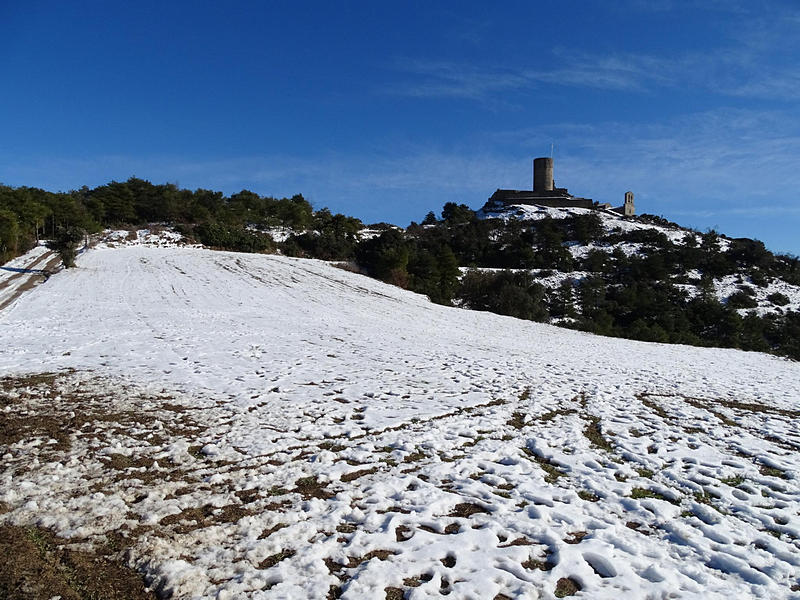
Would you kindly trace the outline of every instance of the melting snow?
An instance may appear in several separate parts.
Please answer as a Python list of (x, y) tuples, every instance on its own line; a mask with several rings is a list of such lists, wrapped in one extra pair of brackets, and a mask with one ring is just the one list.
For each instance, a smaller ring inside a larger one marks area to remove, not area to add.
[(161, 248), (139, 244), (91, 249), (79, 258), (79, 269), (61, 272), (0, 313), (0, 373), (7, 375), (49, 371), (62, 373), (51, 383), (5, 381), (1, 390), (5, 415), (27, 426), (40, 418), (68, 424), (67, 434), (43, 433), (18, 439), (4, 448), (0, 485), (1, 519), (18, 524), (38, 523), (81, 543), (103, 543), (108, 532), (119, 531), (131, 547), (131, 561), (174, 598), (381, 598), (402, 589), (408, 598), (552, 597), (558, 583), (569, 578), (588, 598), (796, 598), (800, 563), (800, 368), (796, 363), (756, 353), (642, 343), (595, 336), (500, 316), (437, 306), (418, 296), (316, 261), (175, 247)]

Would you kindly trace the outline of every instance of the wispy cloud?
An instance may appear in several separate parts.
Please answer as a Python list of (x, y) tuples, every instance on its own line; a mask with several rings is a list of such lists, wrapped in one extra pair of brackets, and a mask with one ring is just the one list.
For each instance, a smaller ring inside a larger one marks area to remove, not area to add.
[(627, 55), (599, 57), (589, 56), (565, 56), (560, 57), (561, 67), (545, 70), (478, 67), (451, 62), (414, 60), (402, 62), (401, 70), (412, 75), (413, 79), (392, 87), (389, 93), (418, 97), (446, 97), (479, 100), (490, 100), (502, 92), (532, 90), (542, 86), (560, 85), (610, 90), (628, 90), (645, 91), (651, 84), (668, 85), (673, 78), (673, 64), (656, 57)]
[(529, 85), (530, 81), (524, 73), (501, 69), (482, 69), (471, 66), (441, 61), (403, 61), (400, 69), (415, 76), (415, 80), (392, 86), (390, 93), (419, 97), (450, 97), (476, 99), (483, 99), (498, 92), (523, 88)]
[[(392, 86), (389, 93), (418, 97), (460, 98), (486, 102), (496, 101), (511, 91), (518, 93), (534, 92), (544, 85), (648, 93), (667, 88), (692, 88), (726, 96), (796, 102), (800, 95), (800, 66), (795, 59), (800, 51), (800, 8), (770, 1), (765, 6), (726, 1), (722, 2), (707, 1), (692, 3), (689, 10), (708, 10), (726, 13), (728, 18), (717, 26), (726, 33), (717, 44), (699, 51), (666, 54), (618, 52), (600, 54), (557, 48), (552, 51), (548, 68), (534, 68), (521, 64), (501, 67), (488, 62), (480, 65), (434, 60), (399, 60), (394, 68), (408, 75), (407, 81)], [(653, 5), (646, 3), (650, 10), (656, 8), (660, 11), (687, 10), (687, 4), (666, 1)]]
[[(597, 199), (612, 201), (621, 198), (623, 190), (631, 188), (652, 204), (650, 210), (669, 212), (677, 209), (710, 211), (715, 214), (733, 214), (732, 210), (744, 210), (753, 215), (753, 207), (792, 205), (800, 201), (800, 172), (796, 165), (800, 150), (800, 118), (783, 111), (754, 111), (725, 109), (694, 114), (647, 125), (614, 122), (590, 125), (566, 123), (531, 132), (520, 131), (516, 134), (519, 145), (540, 146), (542, 134), (558, 140), (556, 179), (579, 193), (593, 193)], [(506, 144), (512, 143), (514, 133), (505, 133)], [(560, 180), (560, 174), (568, 174), (569, 181)]]

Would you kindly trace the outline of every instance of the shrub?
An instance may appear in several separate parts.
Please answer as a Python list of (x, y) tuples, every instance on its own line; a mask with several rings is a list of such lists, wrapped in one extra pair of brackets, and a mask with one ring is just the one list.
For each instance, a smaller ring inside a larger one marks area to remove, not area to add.
[(739, 290), (729, 296), (727, 300), (727, 305), (729, 308), (742, 309), (754, 308), (758, 306), (758, 302), (749, 294), (745, 291)]
[(774, 293), (770, 294), (765, 298), (773, 304), (779, 306), (783, 306), (787, 305), (791, 301), (789, 297), (779, 292)]
[(55, 238), (48, 242), (48, 247), (58, 253), (62, 261), (65, 268), (71, 268), (75, 266), (75, 260), (77, 253), (77, 247), (79, 243), (83, 238), (85, 232), (75, 227), (66, 227), (58, 230)]

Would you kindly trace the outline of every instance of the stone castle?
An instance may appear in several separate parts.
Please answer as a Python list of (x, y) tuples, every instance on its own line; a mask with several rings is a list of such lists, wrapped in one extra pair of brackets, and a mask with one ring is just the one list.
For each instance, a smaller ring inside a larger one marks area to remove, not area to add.
[(621, 207), (612, 208), (610, 204), (602, 204), (595, 202), (588, 198), (576, 197), (570, 194), (566, 188), (559, 188), (555, 186), (553, 175), (553, 158), (547, 157), (533, 159), (533, 190), (506, 190), (498, 189), (489, 199), (489, 205), (496, 206), (504, 206), (518, 204), (538, 205), (547, 207), (566, 208), (574, 207), (578, 208), (604, 210), (611, 210), (625, 216), (634, 216), (635, 212), (633, 191), (625, 192), (624, 203)]

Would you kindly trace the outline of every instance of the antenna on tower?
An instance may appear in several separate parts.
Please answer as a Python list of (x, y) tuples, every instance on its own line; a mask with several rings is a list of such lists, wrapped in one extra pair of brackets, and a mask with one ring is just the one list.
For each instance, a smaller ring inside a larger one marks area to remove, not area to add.
[(554, 153), (554, 144), (555, 143), (551, 142), (551, 148), (550, 157), (552, 160)]

